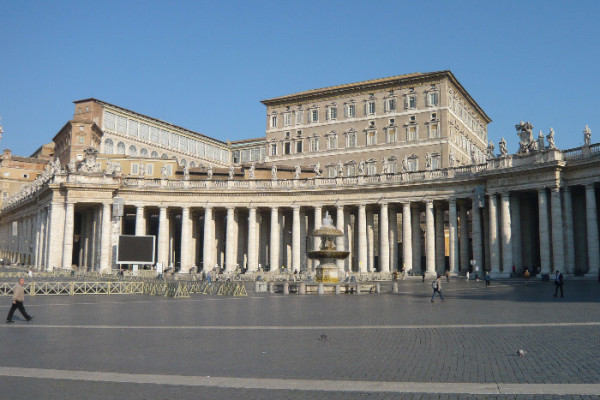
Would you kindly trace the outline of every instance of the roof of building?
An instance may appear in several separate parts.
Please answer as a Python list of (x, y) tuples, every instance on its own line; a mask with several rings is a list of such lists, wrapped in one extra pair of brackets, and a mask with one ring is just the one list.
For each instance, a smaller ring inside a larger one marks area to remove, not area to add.
[(153, 121), (159, 123), (164, 124), (176, 129), (185, 131), (222, 145), (226, 145), (226, 143), (222, 141), (213, 138), (201, 133), (173, 124), (166, 121), (162, 120), (139, 113), (126, 108), (115, 105), (92, 97), (93, 98), (88, 98), (74, 101), (73, 103), (76, 104), (84, 102), (93, 101), (97, 103), (124, 111)]
[(458, 81), (451, 71), (447, 70), (425, 73), (413, 73), (352, 83), (332, 86), (318, 89), (314, 89), (282, 96), (264, 100), (260, 102), (267, 106), (273, 106), (296, 101), (309, 100), (326, 95), (337, 94), (353, 91), (359, 89), (369, 89), (392, 84), (406, 84), (412, 82), (439, 77), (446, 77), (457, 87), (476, 110), (481, 113), (488, 123), (492, 121)]

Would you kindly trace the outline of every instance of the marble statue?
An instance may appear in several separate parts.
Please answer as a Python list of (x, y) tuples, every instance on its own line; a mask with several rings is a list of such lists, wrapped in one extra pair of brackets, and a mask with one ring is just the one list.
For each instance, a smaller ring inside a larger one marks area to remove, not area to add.
[(403, 173), (409, 172), (408, 171), (408, 164), (407, 157), (404, 157), (402, 161), (402, 165), (401, 168)]
[(161, 168), (161, 179), (166, 179), (168, 178), (167, 173), (168, 172), (167, 169), (166, 165), (163, 165)]
[(538, 140), (538, 144), (537, 146), (538, 150), (544, 150), (545, 148), (545, 142), (544, 140), (545, 136), (541, 130), (539, 132)]
[(97, 161), (97, 157), (98, 151), (93, 148), (88, 148), (84, 150), (85, 156), (83, 162), (80, 164), (79, 169), (82, 172), (87, 173), (100, 172), (101, 168), (101, 164)]
[(360, 176), (363, 176), (365, 173), (365, 161), (362, 159), (361, 159), (358, 166), (358, 172)]
[(234, 166), (232, 165), (229, 166), (228, 175), (228, 179), (230, 179), (230, 180), (234, 178)]
[(188, 164), (186, 163), (184, 166), (183, 171), (184, 175), (183, 179), (187, 181), (190, 180), (190, 169)]
[(454, 167), (455, 165), (455, 157), (453, 152), (451, 150), (449, 153), (448, 159), (449, 157), (449, 167)]
[(506, 157), (508, 153), (506, 146), (506, 142), (504, 138), (502, 137), (499, 143), (499, 147), (500, 153), (502, 157)]
[(294, 178), (295, 179), (297, 180), (300, 179), (301, 175), (301, 169), (300, 165), (297, 164), (295, 167)]
[(207, 179), (212, 179), (213, 175), (213, 169), (212, 165), (209, 165), (207, 168)]
[(431, 155), (430, 153), (426, 153), (425, 160), (425, 166), (426, 170), (431, 170), (432, 165), (431, 160)]
[(277, 180), (277, 166), (275, 165), (273, 165), (271, 169), (271, 174), (272, 180)]
[(383, 157), (382, 160), (382, 174), (386, 174), (390, 171), (387, 170), (389, 169), (388, 165), (388, 161), (386, 157)]
[(474, 146), (471, 149), (471, 153), (470, 155), (472, 164), (477, 164), (477, 155)]
[(252, 163), (249, 169), (249, 178), (251, 179), (255, 179), (255, 165), (256, 164)]
[(555, 143), (554, 140), (554, 131), (552, 127), (551, 127), (549, 132), (546, 138), (549, 150), (550, 149), (556, 149)]
[(108, 159), (104, 173), (107, 175), (113, 175), (115, 171), (115, 165), (109, 160)]
[(490, 160), (495, 158), (495, 152), (494, 154), (495, 148), (495, 147), (492, 141), (489, 141), (489, 143), (487, 149), (487, 160)]
[(591, 131), (588, 126), (587, 124), (583, 132), (584, 134), (584, 145), (588, 147), (591, 145)]
[(520, 138), (518, 154), (522, 155), (530, 153), (536, 149), (536, 143), (533, 137), (533, 132), (532, 134), (533, 127), (531, 123), (521, 121), (520, 123), (515, 125), (515, 127)]
[(342, 161), (339, 161), (337, 165), (337, 176), (339, 177), (343, 177), (344, 173), (344, 169)]
[(321, 175), (320, 162), (317, 162), (314, 168), (314, 171), (316, 175), (316, 177), (321, 177)]

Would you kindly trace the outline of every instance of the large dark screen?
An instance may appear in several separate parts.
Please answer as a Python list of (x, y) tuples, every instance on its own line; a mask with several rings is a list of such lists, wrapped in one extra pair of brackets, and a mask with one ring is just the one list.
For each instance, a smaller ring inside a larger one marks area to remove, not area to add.
[(154, 250), (155, 236), (145, 236), (121, 235), (119, 238), (117, 264), (154, 264)]

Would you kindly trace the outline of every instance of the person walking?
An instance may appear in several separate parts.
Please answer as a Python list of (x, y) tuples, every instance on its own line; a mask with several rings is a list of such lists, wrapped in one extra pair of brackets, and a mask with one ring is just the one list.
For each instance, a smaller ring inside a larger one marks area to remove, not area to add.
[(486, 287), (490, 285), (491, 278), (489, 272), (490, 271), (486, 271), (485, 277), (484, 278)]
[(555, 285), (555, 290), (554, 297), (557, 297), (557, 293), (560, 287), (561, 298), (564, 297), (563, 288), (564, 281), (563, 278), (563, 274), (558, 271), (560, 270), (556, 270), (555, 275), (554, 283)]
[(434, 303), (434, 297), (436, 293), (438, 293), (440, 297), (442, 302), (444, 302), (445, 301), (442, 293), (441, 276), (437, 274), (437, 279), (432, 282), (432, 287), (433, 291), (431, 299), (431, 302)]
[(466, 272), (466, 281), (469, 281), (470, 277), (470, 274), (468, 269)]
[(475, 265), (475, 279), (478, 283), (479, 279), (479, 266)]
[(28, 314), (25, 309), (23, 304), (24, 300), (24, 286), (25, 278), (21, 277), (18, 282), (13, 288), (12, 305), (8, 314), (6, 321), (6, 323), (13, 323), (12, 318), (15, 310), (18, 309), (23, 316), (27, 321), (30, 321), (34, 318)]

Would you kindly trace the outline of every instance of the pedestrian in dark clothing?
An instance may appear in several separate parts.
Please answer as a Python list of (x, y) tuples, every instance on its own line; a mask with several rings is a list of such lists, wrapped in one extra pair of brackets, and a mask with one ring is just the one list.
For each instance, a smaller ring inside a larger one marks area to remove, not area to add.
[(425, 280), (425, 270), (422, 269), (421, 276), (422, 274), (422, 282), (426, 281)]
[(23, 285), (25, 281), (25, 278), (20, 278), (17, 284), (13, 288), (12, 305), (7, 317), (6, 323), (13, 323), (12, 318), (15, 310), (18, 309), (23, 316), (27, 321), (31, 321), (33, 318), (32, 316), (28, 315), (23, 305), (24, 299), (24, 290)]
[(434, 303), (434, 297), (436, 293), (438, 293), (443, 303), (445, 301), (442, 292), (441, 276), (437, 274), (437, 278), (436, 280), (432, 282), (432, 287), (433, 291), (431, 299), (431, 302)]
[(490, 285), (491, 278), (489, 272), (490, 271), (486, 271), (485, 278), (484, 276), (486, 287)]
[(555, 286), (555, 290), (554, 297), (558, 296), (557, 295), (558, 290), (560, 289), (561, 297), (561, 298), (564, 297), (563, 288), (564, 281), (563, 278), (563, 274), (561, 273), (557, 270), (555, 273), (555, 278), (554, 282)]

